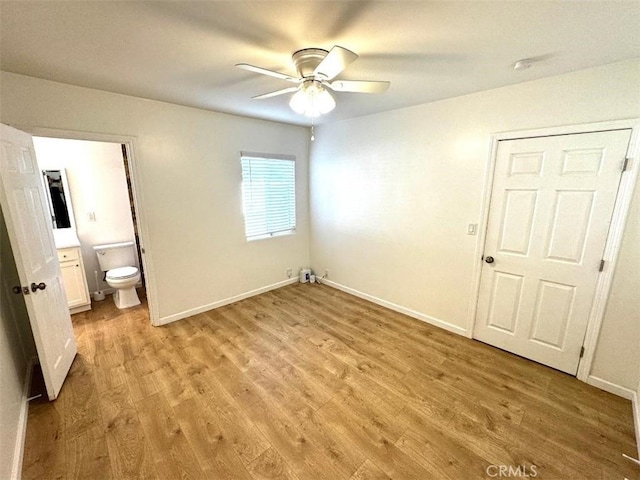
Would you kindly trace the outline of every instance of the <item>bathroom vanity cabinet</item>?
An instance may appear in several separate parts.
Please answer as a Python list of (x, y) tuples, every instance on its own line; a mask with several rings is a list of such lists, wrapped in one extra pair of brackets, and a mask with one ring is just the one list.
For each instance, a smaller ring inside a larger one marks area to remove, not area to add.
[(69, 309), (72, 314), (92, 309), (81, 252), (79, 247), (73, 247), (69, 248), (60, 248), (57, 250)]
[(42, 170), (44, 191), (45, 191), (52, 221), (53, 236), (57, 250), (68, 306), (71, 314), (77, 313), (91, 309), (91, 303), (81, 251), (81, 245), (77, 233), (68, 180), (64, 168), (54, 170)]

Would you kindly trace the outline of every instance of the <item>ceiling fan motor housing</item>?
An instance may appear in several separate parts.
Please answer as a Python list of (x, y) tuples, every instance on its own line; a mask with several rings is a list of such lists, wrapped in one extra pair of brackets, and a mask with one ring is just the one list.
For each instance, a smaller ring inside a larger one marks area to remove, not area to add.
[(314, 76), (314, 72), (317, 67), (328, 54), (327, 50), (315, 48), (308, 48), (306, 49), (298, 50), (291, 56), (299, 76), (305, 78)]

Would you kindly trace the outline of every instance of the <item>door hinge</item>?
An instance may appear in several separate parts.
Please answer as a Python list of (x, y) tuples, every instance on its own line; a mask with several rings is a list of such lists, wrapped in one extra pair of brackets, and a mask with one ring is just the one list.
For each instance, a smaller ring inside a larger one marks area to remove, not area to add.
[(603, 259), (602, 259), (599, 266), (599, 272), (602, 272), (604, 269), (605, 264), (605, 260)]
[(623, 162), (622, 168), (622, 172), (625, 172), (627, 170), (630, 158), (628, 157), (626, 157)]
[(585, 350), (584, 346), (582, 346), (580, 352), (580, 357), (578, 358), (582, 358), (584, 356)]

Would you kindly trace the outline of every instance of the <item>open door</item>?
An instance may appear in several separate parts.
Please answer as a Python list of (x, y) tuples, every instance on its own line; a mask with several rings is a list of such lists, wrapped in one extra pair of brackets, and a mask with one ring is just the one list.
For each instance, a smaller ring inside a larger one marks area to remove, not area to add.
[(21, 284), (13, 287), (13, 293), (23, 295), (28, 313), (49, 400), (57, 398), (77, 351), (70, 315), (66, 302), (66, 298), (43, 187), (31, 136), (25, 132), (0, 124), (0, 201)]

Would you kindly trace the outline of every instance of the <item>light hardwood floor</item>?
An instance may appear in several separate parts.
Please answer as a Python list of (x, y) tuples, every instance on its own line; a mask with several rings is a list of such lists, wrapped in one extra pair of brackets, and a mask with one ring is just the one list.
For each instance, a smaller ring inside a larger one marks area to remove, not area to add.
[(456, 479), (498, 478), (499, 465), (511, 466), (513, 473), (547, 479), (638, 479), (640, 471), (620, 454), (636, 455), (630, 402), (589, 386), (569, 376), (483, 344), (450, 333), (325, 286), (296, 284), (164, 326), (151, 328), (145, 305), (118, 312), (110, 299), (94, 305), (94, 310), (72, 317), (80, 351), (57, 402), (33, 402), (29, 410), (23, 479), (84, 478), (93, 480), (114, 478), (175, 479)]

